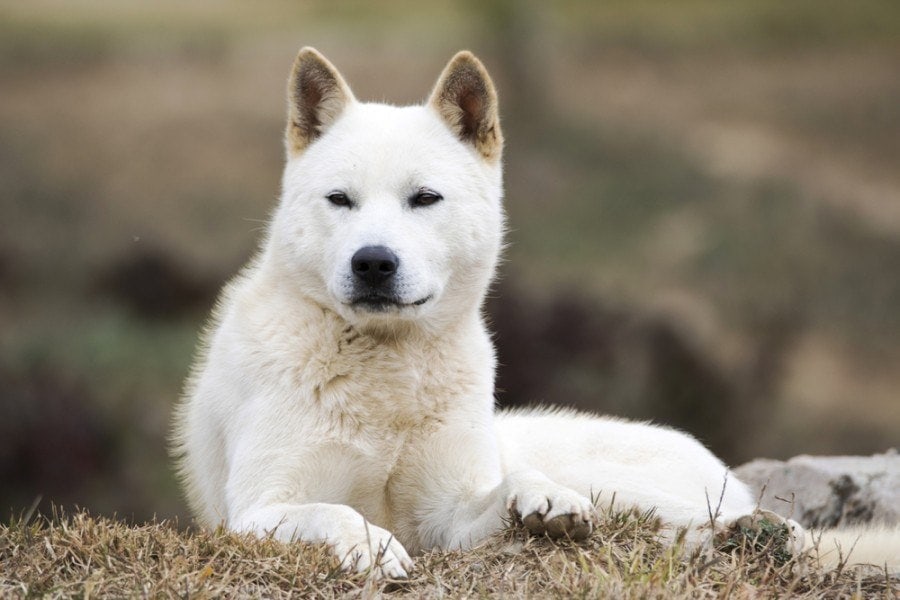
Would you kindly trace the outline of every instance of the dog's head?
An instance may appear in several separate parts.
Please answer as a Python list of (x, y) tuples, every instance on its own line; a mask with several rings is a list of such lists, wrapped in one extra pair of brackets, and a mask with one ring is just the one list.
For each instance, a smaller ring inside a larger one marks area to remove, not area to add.
[(267, 259), (278, 261), (280, 273), (303, 294), (357, 325), (422, 320), (439, 322), (453, 319), (480, 305), (497, 263), (503, 231), (501, 154), (503, 145), (494, 86), (480, 61), (467, 51), (457, 54), (444, 69), (428, 101), (423, 106), (399, 107), (358, 102), (337, 70), (315, 50), (305, 47), (296, 58), (288, 85), (287, 162), (283, 182), (282, 198), (271, 227)]

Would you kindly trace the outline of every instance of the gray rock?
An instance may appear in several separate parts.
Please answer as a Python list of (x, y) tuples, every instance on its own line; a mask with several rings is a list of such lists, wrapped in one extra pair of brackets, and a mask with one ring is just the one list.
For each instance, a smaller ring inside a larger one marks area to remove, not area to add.
[(734, 473), (761, 497), (760, 507), (794, 519), (806, 527), (819, 528), (868, 523), (900, 524), (900, 454), (893, 448), (886, 453), (868, 457), (856, 456), (815, 456), (801, 455), (785, 461), (757, 459), (734, 469)]

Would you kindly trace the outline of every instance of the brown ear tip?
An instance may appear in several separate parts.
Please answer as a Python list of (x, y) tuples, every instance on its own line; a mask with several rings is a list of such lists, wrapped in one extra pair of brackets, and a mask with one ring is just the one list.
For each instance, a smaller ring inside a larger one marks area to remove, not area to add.
[(305, 46), (300, 49), (298, 53), (298, 57), (313, 56), (322, 57), (321, 53), (312, 46)]
[(467, 64), (478, 67), (482, 69), (484, 68), (481, 62), (474, 53), (468, 50), (461, 50), (454, 55), (449, 64), (458, 66), (463, 64)]
[(459, 51), (454, 55), (453, 60), (477, 60), (477, 58), (473, 52), (467, 49), (464, 49)]
[(314, 64), (316, 63), (320, 64), (327, 63), (327, 61), (321, 53), (311, 46), (306, 46), (300, 49), (294, 61), (295, 65), (308, 64)]
[(479, 80), (483, 81), (487, 89), (491, 94), (495, 93), (491, 79), (485, 66), (471, 51), (466, 50), (462, 50), (453, 57), (447, 67), (444, 73), (454, 73), (456, 77), (465, 79), (470, 81)]

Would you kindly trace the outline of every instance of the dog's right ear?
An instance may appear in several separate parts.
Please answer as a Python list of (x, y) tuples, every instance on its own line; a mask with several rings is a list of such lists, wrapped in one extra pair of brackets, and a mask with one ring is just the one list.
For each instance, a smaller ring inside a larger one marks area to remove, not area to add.
[(333, 65), (317, 51), (310, 47), (303, 47), (295, 59), (288, 83), (288, 119), (285, 137), (286, 148), (289, 157), (298, 156), (311, 143), (322, 134), (336, 121), (348, 104), (356, 101), (349, 87)]

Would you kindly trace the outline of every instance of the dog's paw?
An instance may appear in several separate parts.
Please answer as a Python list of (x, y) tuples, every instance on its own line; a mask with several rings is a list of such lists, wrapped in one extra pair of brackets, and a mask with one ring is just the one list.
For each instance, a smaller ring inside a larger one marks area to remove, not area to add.
[(741, 516), (725, 523), (723, 530), (717, 536), (719, 545), (728, 548), (740, 545), (740, 540), (747, 540), (756, 550), (770, 549), (777, 558), (785, 560), (799, 555), (804, 549), (804, 530), (800, 524), (768, 510), (757, 509), (753, 513)]
[(406, 579), (414, 563), (403, 546), (385, 529), (367, 523), (361, 536), (343, 536), (337, 540), (329, 541), (332, 551), (340, 561), (342, 570), (363, 573), (367, 572), (374, 578)]
[(366, 521), (363, 516), (349, 506), (334, 504), (295, 504), (285, 503), (266, 505), (252, 509), (234, 522), (231, 527), (238, 531), (252, 532), (260, 537), (272, 537), (284, 543), (299, 541), (327, 544), (343, 570), (367, 573), (376, 578), (405, 578), (413, 563), (405, 549), (390, 532)]
[(596, 520), (596, 513), (593, 504), (585, 497), (567, 488), (554, 484), (548, 480), (540, 485), (517, 491), (509, 496), (507, 503), (507, 509), (514, 520), (522, 523), (532, 535), (547, 535), (554, 538), (566, 537), (576, 540), (583, 540), (589, 536)]

